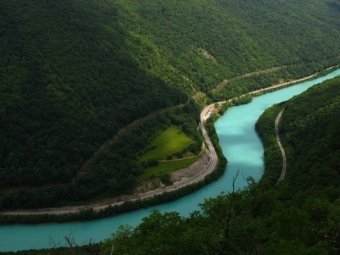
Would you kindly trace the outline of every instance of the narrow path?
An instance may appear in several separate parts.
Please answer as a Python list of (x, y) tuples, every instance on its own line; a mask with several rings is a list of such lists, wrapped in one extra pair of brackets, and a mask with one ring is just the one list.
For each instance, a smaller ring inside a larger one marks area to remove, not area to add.
[(256, 94), (264, 91), (273, 89), (288, 85), (296, 83), (298, 83), (314, 78), (319, 73), (316, 73), (309, 76), (302, 78), (287, 82), (282, 83), (275, 85), (274, 85), (264, 88), (250, 92), (248, 93), (251, 94)]
[(134, 129), (145, 122), (153, 118), (158, 114), (167, 110), (171, 109), (180, 108), (184, 106), (184, 104), (180, 104), (178, 105), (173, 106), (154, 112), (153, 112), (147, 115), (146, 116), (134, 121), (121, 129), (109, 140), (102, 144), (98, 150), (81, 166), (80, 170), (75, 178), (76, 181), (79, 177), (80, 177), (88, 173), (89, 173), (90, 170), (95, 160), (98, 156), (121, 136), (125, 133)]
[(277, 183), (278, 183), (284, 180), (286, 172), (287, 161), (285, 151), (282, 145), (279, 133), (279, 125), (282, 115), (284, 111), (284, 109), (282, 109), (278, 115), (275, 121), (275, 128), (276, 138), (281, 151), (282, 157), (282, 169), (280, 177)]
[(242, 78), (246, 77), (250, 77), (256, 75), (265, 73), (269, 73), (274, 72), (280, 70), (284, 68), (287, 68), (287, 66), (283, 66), (279, 67), (275, 67), (267, 69), (255, 71), (253, 72), (244, 74), (230, 79), (229, 80), (225, 79), (220, 83), (213, 89), (211, 90), (214, 92), (218, 92), (222, 90), (228, 83), (228, 82)]

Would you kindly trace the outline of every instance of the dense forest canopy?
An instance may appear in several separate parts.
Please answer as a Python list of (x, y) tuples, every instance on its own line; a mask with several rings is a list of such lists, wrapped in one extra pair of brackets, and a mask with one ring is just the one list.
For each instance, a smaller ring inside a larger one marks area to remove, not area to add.
[[(131, 192), (140, 171), (138, 156), (152, 139), (155, 130), (162, 130), (171, 125), (186, 126), (184, 132), (193, 139), (199, 140), (197, 128), (199, 112), (198, 103), (226, 98), (277, 82), (310, 74), (340, 62), (340, 22), (339, 1), (332, 0), (320, 1), (271, 1), (267, 0), (245, 1), (212, 0), (170, 1), (81, 0), (38, 1), (1, 0), (0, 5), (0, 159), (0, 209), (26, 207), (30, 208), (66, 204), (103, 195), (110, 196)], [(163, 109), (169, 109), (150, 123), (146, 123), (138, 130), (112, 144), (106, 151), (97, 157), (86, 174), (80, 175), (82, 167), (102, 145), (128, 124)], [(228, 80), (227, 85), (216, 92), (215, 88), (222, 80)]]

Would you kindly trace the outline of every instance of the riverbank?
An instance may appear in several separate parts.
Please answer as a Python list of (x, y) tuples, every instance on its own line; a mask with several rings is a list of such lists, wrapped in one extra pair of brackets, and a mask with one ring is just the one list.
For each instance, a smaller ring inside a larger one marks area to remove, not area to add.
[[(32, 210), (23, 210), (3, 212), (2, 215), (40, 215), (47, 214), (58, 215), (74, 213), (78, 213), (85, 210), (91, 210), (97, 212), (104, 210), (109, 207), (119, 206), (126, 202), (134, 202), (138, 200), (143, 200), (151, 198), (160, 195), (164, 193), (172, 192), (181, 188), (203, 181), (205, 177), (213, 171), (216, 166), (217, 162), (217, 157), (216, 152), (212, 151), (208, 152), (207, 148), (203, 153), (203, 154), (198, 161), (188, 168), (177, 171), (182, 172), (187, 171), (188, 173), (182, 175), (171, 185), (141, 193), (131, 194), (133, 195), (127, 195), (105, 200), (94, 204), (81, 206), (74, 206), (55, 208), (51, 208)], [(177, 175), (181, 175), (178, 172)]]

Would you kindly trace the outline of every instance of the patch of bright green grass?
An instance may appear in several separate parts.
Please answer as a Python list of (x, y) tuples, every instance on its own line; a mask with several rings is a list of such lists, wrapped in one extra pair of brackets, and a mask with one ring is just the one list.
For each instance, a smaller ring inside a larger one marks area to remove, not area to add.
[(160, 160), (165, 159), (167, 155), (171, 155), (177, 152), (179, 152), (191, 145), (194, 141), (182, 132), (178, 127), (174, 126), (170, 126), (169, 128), (159, 134), (152, 142), (148, 147), (153, 148), (148, 151), (140, 157), (140, 160), (144, 160), (151, 159), (155, 158)]
[(138, 177), (138, 183), (161, 175), (164, 174), (169, 174), (174, 171), (185, 168), (189, 166), (198, 160), (199, 156), (195, 156), (189, 158), (178, 160), (173, 160), (164, 162), (160, 162), (158, 166), (151, 167), (144, 169), (143, 173)]

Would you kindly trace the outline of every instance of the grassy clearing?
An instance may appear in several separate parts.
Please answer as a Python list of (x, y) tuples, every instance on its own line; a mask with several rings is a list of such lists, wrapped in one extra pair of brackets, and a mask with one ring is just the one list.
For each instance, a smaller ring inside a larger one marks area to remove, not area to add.
[(169, 174), (174, 171), (185, 168), (189, 166), (198, 160), (199, 156), (196, 156), (185, 159), (172, 161), (160, 162), (157, 166), (146, 168), (142, 174), (138, 177), (138, 183), (152, 178), (158, 176), (165, 174)]
[(148, 147), (151, 148), (145, 154), (140, 157), (140, 160), (144, 160), (151, 159), (155, 158), (161, 160), (166, 158), (166, 156), (171, 155), (182, 150), (191, 145), (194, 141), (183, 133), (178, 127), (174, 126), (170, 126), (170, 127), (158, 135), (152, 142)]

